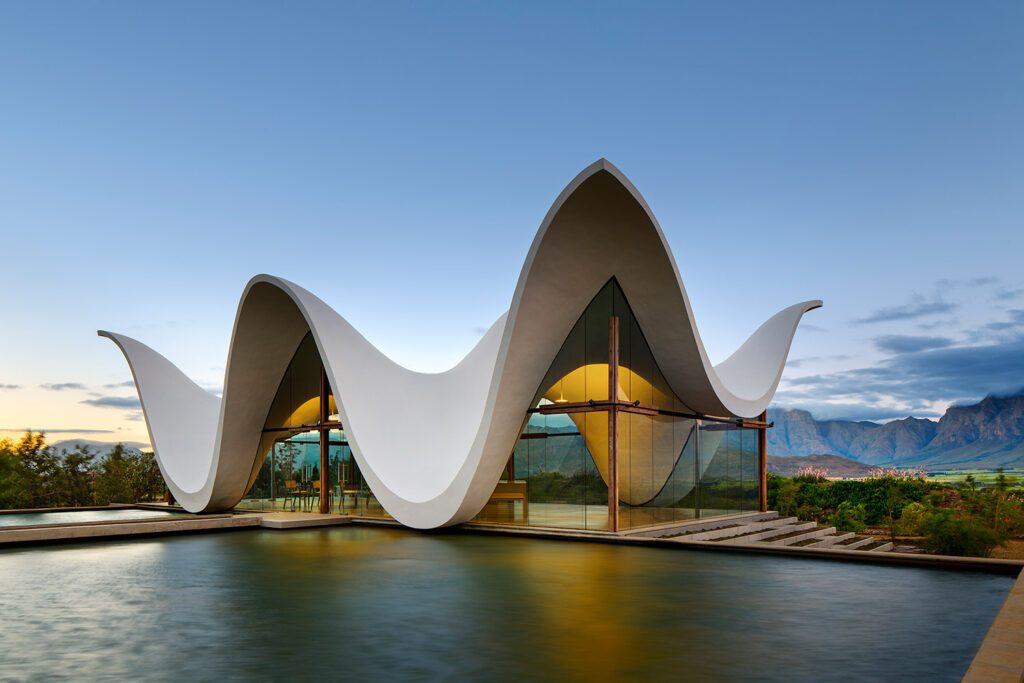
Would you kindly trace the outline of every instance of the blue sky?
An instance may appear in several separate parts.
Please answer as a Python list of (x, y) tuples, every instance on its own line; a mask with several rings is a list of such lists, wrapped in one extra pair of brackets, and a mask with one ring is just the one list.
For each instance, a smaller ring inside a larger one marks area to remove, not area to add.
[(644, 194), (668, 235), (713, 359), (722, 360), (764, 319), (782, 306), (812, 297), (826, 300), (798, 336), (778, 402), (829, 417), (874, 418), (938, 414), (947, 404), (1024, 386), (1024, 225), (1024, 5), (1018, 2), (928, 3), (323, 3), (114, 3), (0, 4), (0, 232), (5, 250), (0, 360), (0, 429), (97, 430), (96, 438), (145, 440), (125, 362), (96, 328), (116, 329), (151, 344), (206, 387), (220, 386), (236, 302), (248, 277), (263, 271), (294, 280), (325, 299), (390, 356), (415, 369), (440, 370), (458, 360), (508, 304), (529, 244), (552, 199), (579, 170), (603, 155), (624, 171)]

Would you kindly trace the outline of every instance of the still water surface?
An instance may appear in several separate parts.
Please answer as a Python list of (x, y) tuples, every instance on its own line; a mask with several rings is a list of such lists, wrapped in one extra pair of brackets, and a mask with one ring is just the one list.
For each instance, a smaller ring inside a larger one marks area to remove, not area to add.
[(458, 534), (424, 534), (392, 529), (349, 527), (295, 531), (251, 531), (0, 551), (0, 679), (157, 680), (406, 680), (530, 681), (535, 680), (960, 680), (1013, 580), (1005, 576), (747, 555)]

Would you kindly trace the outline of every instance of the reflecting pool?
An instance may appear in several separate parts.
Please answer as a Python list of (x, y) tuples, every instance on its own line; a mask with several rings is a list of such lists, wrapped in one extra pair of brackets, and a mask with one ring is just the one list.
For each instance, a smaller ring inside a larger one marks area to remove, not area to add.
[(286, 532), (262, 530), (17, 549), (0, 551), (0, 608), (4, 617), (0, 678), (186, 680), (340, 678), (515, 681), (599, 679), (690, 680), (960, 680), (1013, 581), (1006, 576), (775, 557), (450, 533), (424, 534), (387, 528), (339, 527)]

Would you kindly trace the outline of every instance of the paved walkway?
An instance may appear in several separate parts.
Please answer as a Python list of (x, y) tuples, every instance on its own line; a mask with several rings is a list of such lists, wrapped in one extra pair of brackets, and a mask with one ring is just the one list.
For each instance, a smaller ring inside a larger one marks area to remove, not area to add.
[(963, 681), (971, 683), (1019, 683), (1024, 680), (1024, 571), (1022, 571), (990, 628)]

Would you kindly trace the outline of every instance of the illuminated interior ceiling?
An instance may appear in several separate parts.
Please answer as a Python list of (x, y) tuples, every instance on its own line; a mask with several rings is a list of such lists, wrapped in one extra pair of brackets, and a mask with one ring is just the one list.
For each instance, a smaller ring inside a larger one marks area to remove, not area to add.
[(821, 306), (817, 300), (791, 305), (767, 320), (728, 359), (713, 367), (695, 324), (691, 306), (665, 237), (645, 201), (621, 172), (602, 158), (581, 172), (560, 194), (545, 217), (526, 258), (510, 306), (462, 361), (444, 373), (429, 374), (410, 371), (387, 358), (323, 301), (294, 283), (268, 275), (254, 276), (242, 294), (233, 329), (222, 398), (213, 397), (150, 347), (123, 335), (100, 331), (120, 347), (132, 370), (156, 456), (169, 489), (184, 508), (194, 512), (231, 509), (244, 495), (257, 455), (268, 408), (300, 340), (311, 332), (334, 394), (349, 445), (370, 489), (388, 513), (410, 527), (431, 528), (469, 521), (487, 502), (520, 434), (523, 419), (569, 331), (596, 291), (614, 277), (624, 292), (668, 386), (692, 410), (701, 414), (749, 418), (761, 414), (775, 394), (798, 323), (805, 312)]
[[(694, 420), (659, 416), (653, 419), (623, 414), (618, 418), (627, 422), (620, 430), (620, 443), (618, 453), (619, 500), (630, 505), (642, 505), (650, 503), (670, 477), (691, 436)], [(543, 403), (553, 405), (584, 402), (595, 397), (585, 388), (607, 383), (609, 365), (597, 363), (575, 368), (555, 383), (542, 395)], [(574, 412), (567, 414), (580, 433), (586, 448), (604, 482), (608, 484), (608, 415), (603, 412)], [(627, 367), (620, 367), (617, 399), (621, 401), (635, 400), (647, 406), (672, 405), (672, 397), (647, 378)], [(713, 454), (726, 432), (717, 431), (703, 434), (704, 448)], [(677, 498), (685, 497), (695, 480), (690, 479), (677, 483), (673, 491)], [(633, 457), (636, 453), (673, 452), (676, 459)], [(710, 465), (711, 459), (700, 462), (700, 475)], [(652, 499), (650, 483), (656, 491)], [(631, 387), (628, 396), (624, 386)], [(642, 484), (633, 487), (633, 480)]]

